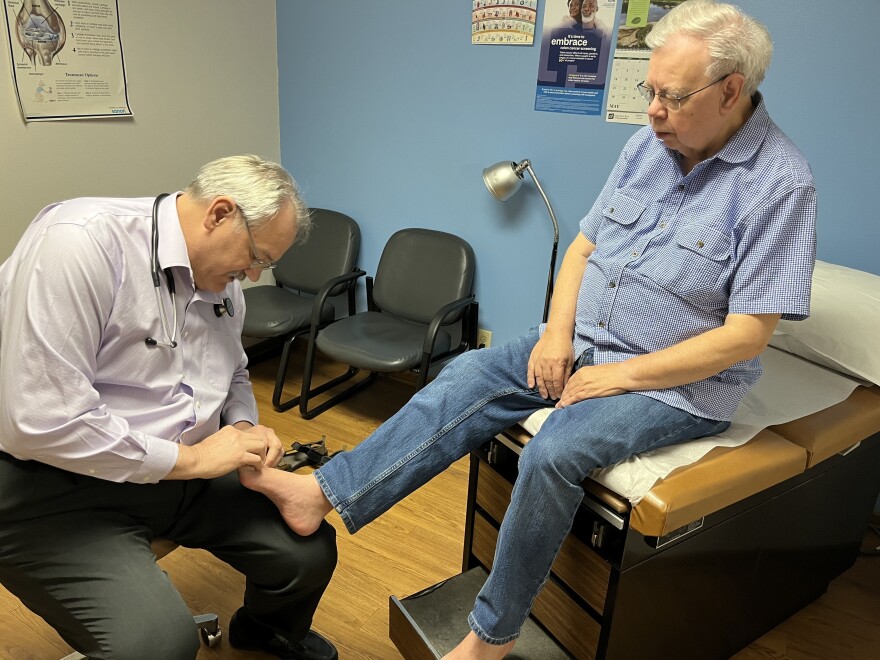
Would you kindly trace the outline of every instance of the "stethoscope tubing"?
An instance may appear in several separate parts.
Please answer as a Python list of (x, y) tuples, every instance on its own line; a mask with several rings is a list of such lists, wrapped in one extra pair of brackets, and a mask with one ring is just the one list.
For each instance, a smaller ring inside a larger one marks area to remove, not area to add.
[[(167, 193), (162, 193), (155, 198), (152, 209), (152, 226), (150, 260), (151, 275), (165, 341), (159, 341), (152, 337), (146, 337), (145, 344), (149, 347), (160, 347), (177, 348), (178, 319), (177, 314), (175, 283), (171, 267), (162, 269), (158, 257), (159, 232), (158, 221), (158, 208), (162, 200), (170, 195)], [(160, 293), (160, 272), (164, 272), (171, 300), (172, 312), (172, 322), (169, 330), (165, 306)], [(234, 314), (234, 309), (231, 299), (227, 297), (219, 304), (214, 304), (215, 316), (220, 317), (225, 314), (232, 318)]]
[[(175, 284), (171, 268), (161, 269), (158, 257), (159, 230), (158, 223), (158, 207), (162, 200), (168, 197), (168, 193), (162, 193), (155, 198), (152, 209), (152, 228), (150, 262), (152, 279), (161, 323), (166, 342), (161, 342), (151, 337), (146, 338), (145, 343), (148, 347), (155, 347), (160, 346), (172, 348), (177, 348), (176, 340), (178, 327)], [(160, 293), (160, 271), (164, 272), (166, 278), (172, 306), (172, 321), (170, 331), (168, 323), (165, 306)]]

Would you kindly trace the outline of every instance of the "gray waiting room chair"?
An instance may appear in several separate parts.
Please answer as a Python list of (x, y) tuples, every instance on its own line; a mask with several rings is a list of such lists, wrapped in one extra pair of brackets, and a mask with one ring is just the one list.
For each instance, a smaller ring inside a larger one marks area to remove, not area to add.
[(305, 243), (294, 245), (279, 259), (273, 272), (277, 284), (251, 287), (244, 290), (246, 309), (242, 336), (265, 339), (271, 346), (283, 345), (272, 401), (275, 410), (284, 411), (298, 405), (299, 395), (282, 402), (283, 389), (295, 339), (309, 332), (310, 328), (323, 328), (336, 319), (336, 308), (331, 298), (348, 293), (348, 314), (355, 313), (355, 280), (366, 273), (355, 268), (360, 242), (360, 229), (355, 220), (345, 214), (325, 209), (315, 208), (310, 210), (312, 225), (311, 233)]
[[(380, 372), (401, 372), (418, 369), (417, 390), (426, 384), (430, 367), (476, 346), (478, 305), (472, 292), (475, 268), (475, 257), (471, 246), (458, 236), (435, 230), (411, 228), (401, 230), (392, 235), (383, 250), (375, 276), (366, 278), (367, 310), (351, 315), (323, 328), (311, 326), (299, 404), (302, 417), (311, 419), (372, 383)], [(345, 373), (312, 389), (311, 384), (316, 356), (319, 351), (330, 359), (350, 366)], [(370, 371), (368, 375), (310, 410), (308, 406), (311, 399), (349, 380), (362, 370)]]

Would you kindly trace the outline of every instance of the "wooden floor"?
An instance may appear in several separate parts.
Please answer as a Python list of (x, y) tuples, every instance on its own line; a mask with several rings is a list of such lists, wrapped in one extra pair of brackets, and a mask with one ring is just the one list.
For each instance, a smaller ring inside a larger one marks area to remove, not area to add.
[[(467, 466), (465, 458), (354, 536), (348, 535), (335, 511), (327, 518), (338, 530), (339, 564), (316, 615), (314, 627), (336, 643), (343, 660), (380, 660), (401, 658), (388, 639), (388, 595), (406, 596), (460, 571), (467, 482)], [(736, 660), (789, 659), (869, 660), (880, 657), (880, 557), (862, 556), (855, 566), (835, 581), (825, 595), (735, 656)], [(274, 428), (284, 442), (317, 440), (324, 434), (330, 450), (349, 448), (361, 441), (406, 401), (413, 391), (408, 384), (387, 378), (310, 422), (302, 420), (296, 410), (278, 414), (271, 408), (270, 401), (277, 359), (271, 359), (253, 367), (252, 376), (263, 423)], [(240, 604), (244, 581), (241, 575), (205, 552), (179, 548), (160, 562), (194, 612), (216, 612), (219, 616), (225, 632), (230, 617)], [(0, 660), (55, 660), (71, 652), (52, 629), (0, 587)], [(198, 660), (228, 660), (268, 657), (261, 654), (235, 651), (225, 639), (216, 649), (201, 648)], [(880, 538), (866, 536), (866, 546), (880, 545)], [(322, 378), (336, 370), (334, 365), (324, 365)], [(289, 373), (301, 373), (301, 366), (295, 360)]]

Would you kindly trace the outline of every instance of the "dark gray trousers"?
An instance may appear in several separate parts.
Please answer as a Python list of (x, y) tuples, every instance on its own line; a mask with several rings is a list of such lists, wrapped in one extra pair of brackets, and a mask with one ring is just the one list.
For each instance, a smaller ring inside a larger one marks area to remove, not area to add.
[(244, 604), (255, 617), (295, 641), (305, 636), (336, 563), (335, 530), (325, 522), (314, 535), (302, 538), (289, 529), (270, 500), (241, 486), (235, 473), (211, 480), (169, 481), (152, 484), (116, 483), (71, 473), (34, 461), (20, 461), (0, 451), (0, 582), (30, 609), (45, 619), (73, 648), (90, 658), (119, 660), (155, 658), (191, 660), (198, 653), (199, 637), (190, 611), (153, 556), (149, 546), (153, 538), (167, 538), (187, 547), (204, 548), (246, 576)]

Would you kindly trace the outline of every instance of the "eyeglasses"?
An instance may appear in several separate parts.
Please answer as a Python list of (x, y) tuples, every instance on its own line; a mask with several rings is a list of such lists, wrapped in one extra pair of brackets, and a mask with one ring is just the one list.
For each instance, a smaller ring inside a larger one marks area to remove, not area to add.
[(689, 97), (707, 89), (729, 77), (732, 73), (723, 76), (703, 87), (687, 94), (679, 96), (668, 94), (664, 92), (655, 92), (654, 89), (645, 85), (644, 81), (636, 85), (638, 91), (650, 105), (653, 101), (655, 97), (659, 99), (662, 106), (668, 110), (677, 111), (681, 109), (681, 102)]
[(242, 220), (247, 232), (251, 246), (251, 256), (252, 260), (250, 264), (245, 270), (270, 270), (276, 268), (276, 264), (270, 261), (258, 257), (259, 250), (256, 245), (247, 220), (242, 212)]

